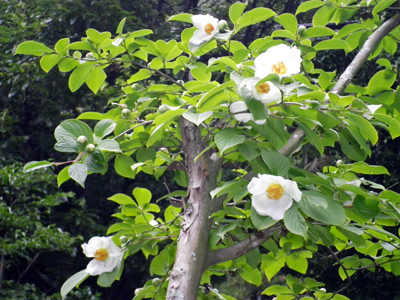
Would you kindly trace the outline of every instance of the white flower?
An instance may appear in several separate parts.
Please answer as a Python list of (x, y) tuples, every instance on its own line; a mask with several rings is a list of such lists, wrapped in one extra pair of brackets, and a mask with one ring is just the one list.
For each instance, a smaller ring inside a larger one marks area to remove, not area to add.
[(236, 101), (229, 106), (231, 114), (233, 114), (234, 118), (238, 121), (246, 123), (254, 119), (251, 113), (249, 113), (247, 109), (248, 109), (244, 101)]
[[(234, 118), (238, 121), (246, 123), (250, 121), (254, 121), (253, 115), (249, 112), (247, 106), (244, 101), (236, 101), (229, 106), (231, 114), (233, 114)], [(255, 123), (259, 125), (263, 125), (266, 121), (266, 119), (262, 119), (264, 120), (256, 120)]]
[(301, 200), (302, 192), (297, 188), (297, 183), (279, 176), (259, 174), (258, 177), (254, 177), (249, 184), (247, 188), (250, 193), (253, 194), (252, 201), (252, 205), (259, 215), (272, 217), (275, 220), (280, 220), (284, 218), (285, 211), (291, 207), (293, 202), (293, 199), (298, 202)]
[(245, 87), (251, 91), (252, 95), (255, 99), (260, 101), (265, 104), (268, 104), (274, 102), (279, 102), (281, 99), (281, 93), (278, 87), (277, 87), (271, 82), (266, 82), (256, 85), (259, 80), (258, 78), (253, 78), (253, 79), (247, 82)]
[(112, 42), (112, 46), (113, 45), (117, 47), (120, 45), (123, 40), (123, 38), (117, 38), (116, 40)]
[(88, 243), (84, 243), (82, 247), (84, 254), (88, 257), (94, 257), (94, 259), (89, 262), (85, 271), (89, 274), (93, 276), (108, 272), (112, 272), (120, 263), (122, 259), (122, 252), (120, 248), (112, 241), (111, 237), (92, 237)]
[(218, 26), (218, 19), (215, 18), (209, 15), (195, 15), (191, 17), (193, 24), (197, 29), (194, 33), (193, 37), (188, 41), (192, 44), (197, 46), (207, 42), (211, 40), (214, 36), (218, 34), (219, 31)]
[(371, 113), (373, 115), (376, 111), (377, 110), (383, 105), (367, 105), (367, 107)]
[(265, 52), (261, 54), (256, 58), (254, 62), (256, 71), (255, 72), (255, 77), (263, 78), (272, 73), (278, 74), (280, 78), (290, 76), (296, 74), (300, 72), (300, 67), (302, 59), (300, 55), (301, 51), (295, 47), (290, 47), (284, 44), (281, 44), (270, 48)]

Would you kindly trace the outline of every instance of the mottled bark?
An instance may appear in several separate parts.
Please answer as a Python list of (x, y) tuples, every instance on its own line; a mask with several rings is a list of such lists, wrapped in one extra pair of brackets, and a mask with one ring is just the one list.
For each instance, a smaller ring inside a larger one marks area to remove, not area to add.
[(210, 192), (217, 187), (217, 176), (221, 166), (221, 161), (216, 154), (205, 153), (195, 162), (195, 157), (199, 155), (205, 148), (200, 132), (200, 128), (184, 119), (182, 117), (179, 121), (182, 138), (182, 148), (185, 154), (185, 159), (189, 180), (187, 205), (177, 247), (177, 251), (174, 265), (171, 273), (167, 296), (167, 300), (191, 300), (196, 299), (202, 274), (206, 268), (206, 259), (208, 251), (208, 242), (212, 221), (210, 217), (212, 213), (218, 211), (222, 206), (222, 199), (211, 199)]

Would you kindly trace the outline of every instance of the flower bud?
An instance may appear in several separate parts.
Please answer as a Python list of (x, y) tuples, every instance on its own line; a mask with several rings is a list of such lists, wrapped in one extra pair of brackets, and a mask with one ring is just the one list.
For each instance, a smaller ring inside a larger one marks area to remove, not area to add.
[(343, 162), (342, 160), (338, 160), (336, 163), (337, 166), (339, 166), (344, 163)]
[(161, 285), (162, 281), (160, 278), (154, 278), (152, 281), (152, 285), (157, 287)]
[(325, 292), (326, 292), (326, 289), (324, 288), (320, 288), (320, 291)]
[(302, 25), (300, 26), (299, 26), (297, 30), (297, 34), (302, 35), (307, 28), (303, 25)]
[(134, 293), (135, 295), (136, 296), (140, 294), (143, 290), (143, 288), (139, 288), (135, 289)]
[(228, 25), (226, 21), (224, 20), (220, 20), (217, 25), (220, 30), (224, 30), (228, 28)]
[(87, 137), (82, 135), (77, 138), (77, 142), (80, 144), (86, 144), (88, 141)]
[(80, 59), (82, 55), (80, 51), (74, 51), (73, 53), (73, 57), (76, 59)]
[(88, 59), (94, 59), (95, 58), (93, 54), (90, 52), (88, 53), (84, 56)]
[(142, 89), (142, 86), (140, 84), (136, 83), (133, 83), (135, 84), (131, 84), (133, 85), (131, 86), (133, 90), (138, 90)]
[(123, 244), (127, 242), (128, 240), (129, 239), (125, 236), (121, 236), (120, 239), (121, 244)]
[(176, 83), (177, 84), (181, 86), (182, 86), (186, 83), (182, 80), (177, 80)]
[(121, 111), (123, 112), (121, 112), (124, 117), (129, 117), (131, 115), (131, 111), (128, 109), (126, 108)]
[(89, 153), (93, 153), (94, 152), (96, 148), (94, 144), (88, 144), (85, 149), (85, 152)]

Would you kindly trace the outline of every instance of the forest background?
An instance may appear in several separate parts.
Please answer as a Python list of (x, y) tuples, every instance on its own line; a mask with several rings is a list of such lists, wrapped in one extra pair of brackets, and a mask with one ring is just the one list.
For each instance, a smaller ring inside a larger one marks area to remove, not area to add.
[[(68, 76), (45, 74), (40, 68), (38, 58), (13, 54), (17, 45), (27, 40), (35, 40), (51, 46), (66, 35), (72, 40), (81, 38), (88, 28), (96, 28), (99, 32), (116, 29), (121, 19), (126, 18), (125, 28), (130, 31), (150, 27), (154, 32), (154, 40), (172, 37), (179, 40), (181, 24), (165, 23), (169, 16), (185, 12), (193, 14), (206, 13), (217, 15), (221, 19), (228, 19), (228, 10), (233, 1), (125, 1), (121, 0), (87, 1), (36, 0), (32, 1), (3, 0), (0, 4), (0, 161), (0, 299), (60, 299), (59, 291), (62, 284), (68, 277), (86, 266), (87, 260), (81, 253), (81, 244), (93, 236), (102, 236), (114, 221), (109, 217), (118, 206), (114, 203), (102, 200), (117, 192), (130, 194), (135, 187), (144, 186), (151, 190), (155, 199), (160, 198), (166, 191), (161, 179), (158, 184), (150, 185), (146, 174), (141, 173), (133, 180), (121, 178), (111, 171), (104, 175), (96, 174), (89, 177), (87, 187), (83, 189), (73, 182), (67, 182), (59, 189), (56, 184), (56, 170), (43, 170), (32, 173), (22, 173), (22, 167), (26, 162), (52, 159), (56, 161), (62, 156), (54, 150), (54, 128), (63, 120), (76, 117), (84, 111), (105, 111), (104, 103), (121, 95), (117, 83), (123, 80), (126, 71), (115, 65), (107, 69), (107, 83), (95, 96), (87, 87), (71, 93), (68, 88)], [(71, 291), (70, 299), (131, 299), (135, 289), (142, 286), (150, 277), (148, 273), (149, 262), (142, 259), (126, 261), (123, 281), (114, 282), (113, 289), (105, 289), (97, 286), (94, 279), (89, 279), (80, 289)], [(391, 273), (369, 272), (365, 270), (353, 278), (351, 286), (343, 294), (358, 295), (359, 299), (383, 299), (400, 293), (396, 277)], [(393, 176), (370, 178), (389, 186), (393, 191), (400, 192), (398, 169), (400, 146), (385, 131), (379, 131), (381, 141), (366, 162), (385, 166)], [(243, 283), (238, 275), (231, 274), (226, 281), (217, 279), (217, 284), (229, 289), (239, 299), (269, 299), (259, 294), (268, 284), (265, 279), (262, 289)], [(343, 55), (342, 50), (319, 53), (314, 63), (317, 68), (319, 63), (326, 70), (341, 73), (354, 58), (354, 54)], [(276, 1), (249, 1), (248, 9), (265, 6), (279, 13), (295, 13), (300, 1)], [(244, 45), (275, 30), (276, 23), (269, 21), (245, 29), (239, 38)], [(342, 281), (329, 265), (310, 264), (308, 272), (318, 275), (321, 280), (332, 286), (340, 286)], [(310, 145), (294, 156), (298, 165), (306, 165), (319, 155)], [(368, 62), (355, 80), (366, 85), (377, 69), (375, 64)], [(334, 161), (344, 158), (332, 147), (324, 153)], [(299, 23), (310, 24), (312, 15), (305, 13), (298, 17)], [(277, 282), (289, 274), (294, 272), (284, 267)], [(370, 12), (366, 10), (358, 13), (355, 18), (364, 19)], [(393, 57), (381, 54), (395, 63), (397, 52)]]

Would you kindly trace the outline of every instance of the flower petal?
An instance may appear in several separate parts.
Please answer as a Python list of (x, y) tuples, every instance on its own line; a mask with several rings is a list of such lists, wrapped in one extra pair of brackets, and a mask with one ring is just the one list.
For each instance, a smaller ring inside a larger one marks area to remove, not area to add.
[(290, 208), (293, 202), (292, 198), (286, 194), (278, 200), (269, 200), (264, 192), (264, 195), (254, 195), (252, 199), (252, 205), (259, 215), (272, 217), (275, 220), (279, 220), (283, 219), (285, 211)]

